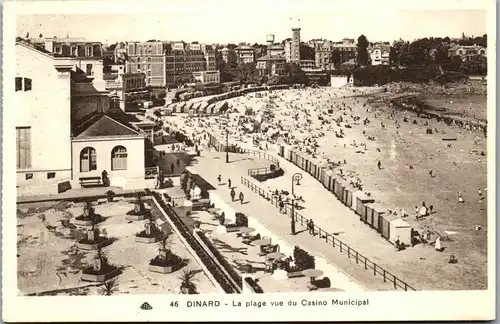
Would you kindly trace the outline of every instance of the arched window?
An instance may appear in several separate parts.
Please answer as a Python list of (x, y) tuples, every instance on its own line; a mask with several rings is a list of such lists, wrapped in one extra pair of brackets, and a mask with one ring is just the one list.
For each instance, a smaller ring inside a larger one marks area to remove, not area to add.
[(117, 146), (112, 150), (111, 154), (112, 164), (112, 170), (126, 170), (127, 168), (127, 152), (124, 146)]
[(86, 147), (81, 151), (80, 156), (80, 171), (83, 172), (89, 172), (93, 170), (97, 170), (96, 150), (94, 148), (90, 147)]

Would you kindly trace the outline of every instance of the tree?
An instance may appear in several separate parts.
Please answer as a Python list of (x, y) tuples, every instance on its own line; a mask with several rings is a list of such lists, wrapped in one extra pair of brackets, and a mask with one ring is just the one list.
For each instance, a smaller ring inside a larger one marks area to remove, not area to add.
[(358, 65), (364, 66), (368, 65), (369, 60), (368, 51), (368, 45), (369, 43), (366, 37), (367, 36), (362, 35), (358, 37), (357, 48), (357, 61)]
[(389, 55), (389, 64), (392, 65), (399, 65), (399, 62), (398, 55), (397, 51), (395, 47), (391, 47)]
[(307, 75), (305, 73), (297, 63), (292, 63), (290, 64), (285, 64), (285, 73), (286, 77), (284, 79), (285, 83), (292, 84), (303, 84), (307, 85), (309, 82)]
[(101, 272), (101, 271), (109, 266), (109, 262), (108, 257), (106, 251), (104, 251), (102, 247), (98, 247), (97, 251), (96, 249), (96, 254), (94, 258), (95, 259), (94, 270), (97, 272)]
[(164, 261), (166, 261), (170, 252), (170, 250), (172, 243), (172, 238), (169, 236), (164, 234), (164, 236), (163, 234), (158, 242), (158, 254), (160, 258)]
[(434, 61), (435, 59), (436, 64), (441, 65), (448, 63), (450, 60), (450, 58), (447, 49), (442, 47), (442, 48), (437, 49), (434, 56)]
[(101, 296), (102, 295), (106, 296), (110, 296), (112, 295), (116, 292), (118, 291), (118, 285), (117, 278), (114, 278), (110, 280), (104, 282), (102, 287), (100, 287)]
[(340, 63), (341, 65), (341, 60), (340, 53), (337, 51), (333, 51), (332, 54), (331, 59), (331, 63), (333, 63), (335, 67), (336, 69)]
[(238, 68), (240, 76), (240, 80), (243, 80), (243, 82), (252, 83), (254, 83), (258, 81), (257, 71), (256, 68), (256, 64), (254, 63), (239, 63)]
[(196, 279), (195, 278), (197, 272), (194, 270), (189, 270), (185, 269), (178, 278), (181, 282), (180, 286), (181, 294), (197, 294), (197, 286), (195, 283)]

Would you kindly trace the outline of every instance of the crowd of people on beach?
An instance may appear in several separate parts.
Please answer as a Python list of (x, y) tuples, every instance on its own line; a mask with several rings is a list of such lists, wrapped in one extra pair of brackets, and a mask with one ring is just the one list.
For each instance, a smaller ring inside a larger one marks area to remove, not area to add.
[[(352, 97), (360, 94), (348, 90), (332, 91), (307, 88), (293, 91), (274, 91), (257, 97), (249, 95), (233, 99), (227, 112), (212, 118), (203, 118), (192, 116), (182, 116), (178, 118), (164, 117), (164, 126), (185, 133), (199, 147), (209, 147), (209, 134), (216, 136), (222, 144), (228, 139), (229, 144), (235, 147), (256, 148), (265, 151), (275, 147), (273, 144), (279, 143), (289, 145), (294, 151), (305, 153), (318, 160), (317, 165), (335, 171), (337, 175), (345, 180), (354, 187), (363, 190), (362, 175), (351, 168), (348, 159), (335, 159), (328, 151), (329, 137), (332, 133), (337, 139), (346, 139), (350, 137), (352, 127), (360, 129), (364, 139), (360, 141), (358, 137), (349, 142), (342, 140), (344, 149), (353, 149), (356, 154), (364, 155), (371, 151), (382, 153), (372, 129), (387, 130), (387, 121), (375, 121), (385, 113), (376, 110), (361, 97)], [(399, 110), (389, 102), (385, 102), (389, 108), (384, 116), (394, 121), (397, 136), (404, 123), (422, 126), (431, 134), (442, 133), (436, 126), (431, 125), (432, 120), (421, 116), (414, 117), (407, 111)], [(442, 121), (448, 126), (457, 126), (469, 132), (481, 131), (481, 127), (471, 122), (446, 118)], [(427, 206), (424, 201), (420, 207), (415, 206), (414, 214), (415, 220), (421, 220), (435, 212), (433, 204)], [(290, 199), (277, 189), (271, 188), (277, 192), (281, 211)], [(403, 218), (410, 215), (402, 208), (396, 208), (390, 212)], [(376, 170), (384, 170), (382, 154), (374, 166)], [(465, 203), (462, 193), (457, 192), (457, 203)], [(367, 112), (369, 116), (360, 116), (359, 107)], [(433, 169), (428, 172), (431, 178), (438, 175)], [(406, 168), (412, 171), (416, 166), (407, 163)], [(484, 152), (476, 151), (477, 155), (484, 156)], [(235, 192), (230, 194), (234, 201), (236, 196)], [(486, 137), (486, 127), (483, 127), (484, 135)], [(418, 234), (422, 238), (428, 235)], [(437, 240), (435, 244), (441, 244)]]

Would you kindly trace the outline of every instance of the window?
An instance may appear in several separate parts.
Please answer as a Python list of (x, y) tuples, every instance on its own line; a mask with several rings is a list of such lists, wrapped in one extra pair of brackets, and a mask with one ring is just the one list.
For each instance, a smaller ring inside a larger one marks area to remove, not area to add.
[(15, 80), (15, 91), (19, 91), (22, 90), (22, 78), (20, 77), (16, 77)]
[(86, 56), (91, 57), (89, 56), (93, 56), (93, 48), (90, 46), (89, 46), (85, 48), (86, 52)]
[(141, 67), (140, 64), (137, 64), (137, 70), (140, 70)]
[(111, 154), (112, 162), (112, 170), (126, 170), (127, 168), (127, 152), (124, 146), (117, 146), (112, 150)]
[(81, 151), (80, 156), (80, 171), (83, 172), (89, 172), (93, 170), (97, 170), (96, 152), (94, 148), (90, 147), (86, 147)]
[(33, 173), (26, 173), (25, 175), (25, 179), (28, 180), (33, 179)]
[(89, 76), (93, 75), (92, 71), (93, 65), (91, 64), (86, 64), (86, 75)]
[(28, 78), (24, 78), (24, 91), (28, 91), (32, 90), (32, 80)]
[(16, 127), (16, 151), (17, 169), (24, 169), (31, 168), (31, 127)]
[(51, 179), (55, 178), (56, 173), (54, 172), (48, 172), (47, 175), (47, 179)]

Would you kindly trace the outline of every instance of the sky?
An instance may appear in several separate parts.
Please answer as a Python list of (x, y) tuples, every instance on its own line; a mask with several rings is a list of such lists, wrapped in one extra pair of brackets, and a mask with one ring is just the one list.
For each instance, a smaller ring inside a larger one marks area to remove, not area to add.
[[(36, 37), (41, 33), (45, 37), (58, 36), (82, 37), (88, 40), (111, 44), (118, 41), (146, 41), (152, 39), (172, 41), (198, 41), (204, 43), (265, 43), (267, 34), (274, 34), (277, 42), (291, 36), (291, 27), (301, 27), (301, 39), (305, 41), (315, 38), (321, 38), (340, 41), (343, 37), (356, 38), (363, 33), (371, 41), (392, 41), (400, 38), (411, 41), (418, 38), (429, 37), (459, 37), (463, 34), (478, 36), (487, 33), (486, 18), (487, 14), (485, 10), (409, 10), (393, 9), (375, 10), (336, 9), (321, 2), (304, 10), (299, 7), (288, 7), (285, 11), (271, 7), (266, 10), (265, 6), (247, 10), (230, 2), (215, 3), (219, 0), (211, 0), (212, 6), (200, 6), (195, 10), (175, 9), (153, 13), (73, 14), (55, 14), (17, 15), (17, 36), (24, 36), (28, 31), (32, 37)], [(309, 0), (302, 3), (310, 3), (317, 0)], [(269, 4), (274, 0), (267, 0)]]

